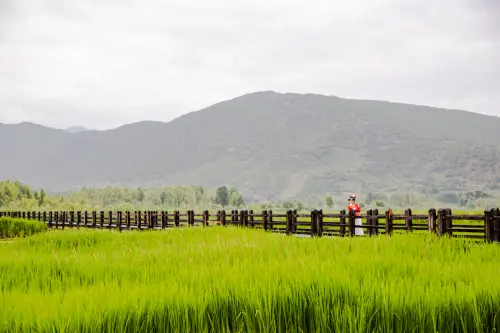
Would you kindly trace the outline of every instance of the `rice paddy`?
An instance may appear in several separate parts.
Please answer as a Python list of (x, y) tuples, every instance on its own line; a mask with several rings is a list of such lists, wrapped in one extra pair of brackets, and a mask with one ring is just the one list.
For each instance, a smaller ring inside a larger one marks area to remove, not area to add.
[(37, 221), (32, 220), (12, 218), (4, 217), (0, 217), (0, 239), (12, 238), (30, 236), (47, 230), (47, 226), (44, 224)]
[(5, 332), (311, 332), (488, 332), (500, 329), (500, 245), (477, 243), (459, 239), (438, 238), (431, 234), (419, 235), (410, 234), (364, 238), (300, 238), (229, 226), (222, 228), (184, 228), (161, 231), (127, 231), (76, 229), (56, 230), (9, 242), (0, 242), (0, 331)]

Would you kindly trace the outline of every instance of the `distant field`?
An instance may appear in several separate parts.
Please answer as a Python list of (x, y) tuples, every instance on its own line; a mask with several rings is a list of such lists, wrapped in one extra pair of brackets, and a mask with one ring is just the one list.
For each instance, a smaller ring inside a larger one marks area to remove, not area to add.
[(162, 332), (167, 331), (190, 332), (490, 332), (493, 328), (500, 329), (500, 248), (497, 244), (476, 244), (461, 240), (411, 235), (369, 238), (296, 238), (240, 228), (184, 228), (165, 231), (123, 232), (104, 230), (56, 230), (11, 242), (0, 242), (0, 331), (75, 332)]

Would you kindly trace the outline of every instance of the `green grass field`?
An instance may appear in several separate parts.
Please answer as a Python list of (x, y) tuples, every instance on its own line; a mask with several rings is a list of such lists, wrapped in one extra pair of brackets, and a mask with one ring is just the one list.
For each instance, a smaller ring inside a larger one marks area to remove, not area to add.
[(9, 242), (0, 242), (0, 332), (336, 332), (491, 332), (493, 328), (500, 329), (500, 247), (496, 244), (478, 244), (460, 240), (410, 234), (367, 238), (298, 238), (232, 227), (178, 229), (163, 231), (123, 232), (104, 230), (75, 230), (53, 231)]

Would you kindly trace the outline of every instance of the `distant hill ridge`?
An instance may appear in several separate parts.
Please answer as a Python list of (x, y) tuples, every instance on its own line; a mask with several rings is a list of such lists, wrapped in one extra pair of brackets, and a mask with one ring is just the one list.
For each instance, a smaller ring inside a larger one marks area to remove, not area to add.
[(356, 100), (313, 94), (278, 93), (266, 91), (247, 94), (179, 117), (169, 122), (144, 121), (104, 131), (76, 131), (59, 130), (28, 123), (12, 125), (0, 124), (0, 148), (5, 157), (0, 165), (0, 180), (17, 179), (32, 186), (55, 190), (84, 186), (121, 185), (126, 186), (173, 185), (177, 184), (215, 186), (223, 184), (235, 186), (250, 198), (265, 200), (318, 196), (337, 191), (421, 191), (432, 186), (439, 190), (495, 190), (500, 178), (500, 118), (470, 112), (379, 101)]

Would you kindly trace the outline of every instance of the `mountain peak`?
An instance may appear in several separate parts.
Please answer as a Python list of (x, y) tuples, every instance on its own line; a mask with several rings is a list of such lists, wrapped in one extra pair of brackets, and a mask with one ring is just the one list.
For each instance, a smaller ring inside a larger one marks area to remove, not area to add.
[(72, 126), (65, 129), (63, 130), (70, 133), (77, 133), (84, 132), (88, 131), (88, 129), (84, 127), (80, 126)]

